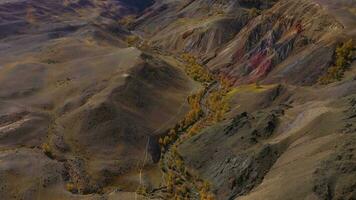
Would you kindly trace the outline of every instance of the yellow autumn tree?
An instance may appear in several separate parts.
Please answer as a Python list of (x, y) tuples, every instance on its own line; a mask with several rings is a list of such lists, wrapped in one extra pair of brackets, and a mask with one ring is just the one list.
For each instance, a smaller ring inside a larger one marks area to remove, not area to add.
[(351, 63), (353, 59), (353, 55), (354, 47), (352, 39), (339, 46), (336, 50), (335, 53), (335, 62), (333, 66), (329, 68), (327, 72), (324, 76), (319, 79), (320, 84), (328, 84), (336, 81), (340, 81), (344, 76), (345, 71), (351, 66)]

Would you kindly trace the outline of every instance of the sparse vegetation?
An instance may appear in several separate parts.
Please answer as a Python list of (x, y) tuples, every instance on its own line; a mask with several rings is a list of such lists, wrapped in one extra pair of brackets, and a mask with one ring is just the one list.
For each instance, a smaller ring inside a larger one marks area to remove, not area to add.
[(128, 46), (135, 46), (135, 43), (136, 45), (139, 41), (139, 37), (134, 35), (129, 35), (131, 36), (127, 36), (125, 41), (130, 45)]
[(166, 159), (161, 161), (162, 163), (162, 171), (164, 171), (166, 175), (165, 177), (167, 185), (166, 191), (167, 199), (194, 199), (198, 198), (202, 200), (213, 200), (215, 196), (211, 193), (210, 188), (207, 183), (201, 180), (195, 176), (189, 173), (187, 169), (184, 164), (183, 158), (178, 152), (176, 146), (173, 146), (167, 154)]
[(251, 17), (255, 17), (261, 14), (261, 10), (258, 9), (254, 7), (250, 9), (249, 10), (249, 14)]
[(186, 69), (185, 67), (186, 72), (190, 77), (196, 81), (206, 84), (211, 82), (214, 80), (212, 75), (209, 72), (209, 71), (199, 64), (196, 60), (194, 56), (188, 54), (184, 54), (183, 53), (182, 58), (186, 63)]
[(211, 188), (210, 190), (210, 184), (207, 182), (205, 180), (200, 188), (199, 192), (200, 194), (200, 200), (213, 200), (215, 199), (214, 195), (210, 192)]
[(262, 88), (260, 82), (258, 81), (256, 81), (255, 86), (256, 89), (261, 89)]
[(78, 191), (78, 190), (73, 183), (67, 183), (66, 186), (67, 191), (71, 192), (72, 193), (77, 193)]
[[(193, 135), (199, 132), (203, 128), (205, 127), (206, 120), (212, 116), (204, 116), (204, 112), (202, 107), (202, 103), (204, 96), (209, 90), (209, 85), (215, 80), (207, 69), (197, 63), (196, 59), (194, 57), (187, 54), (183, 54), (182, 57), (186, 64), (186, 73), (193, 79), (205, 85), (204, 89), (188, 97), (187, 101), (190, 105), (191, 109), (182, 120), (163, 137), (159, 139), (163, 154), (161, 159), (159, 165), (166, 178), (166, 187), (167, 199), (188, 199), (197, 198), (203, 200), (215, 200), (214, 196), (210, 190), (209, 184), (204, 183), (204, 181), (189, 173), (184, 163), (182, 156), (178, 153), (176, 141)], [(223, 114), (227, 109), (227, 104), (224, 104), (221, 95), (226, 92), (228, 87), (222, 86), (223, 90), (217, 90), (214, 96), (209, 98), (206, 106), (210, 109), (215, 118), (221, 119)]]
[(329, 84), (333, 82), (342, 80), (344, 76), (345, 71), (350, 67), (351, 63), (353, 60), (353, 53), (354, 49), (353, 42), (352, 40), (349, 40), (337, 48), (335, 54), (335, 61), (333, 66), (329, 68), (327, 72), (324, 76), (319, 79), (319, 83), (324, 84)]
[(223, 80), (220, 80), (220, 87), (210, 92), (208, 98), (206, 102), (206, 106), (208, 107), (209, 111), (209, 115), (208, 115), (204, 118), (198, 122), (196, 123), (189, 129), (188, 134), (190, 136), (196, 135), (198, 133), (203, 129), (208, 126), (209, 126), (213, 123), (219, 122), (223, 120), (224, 119), (224, 115), (231, 109), (229, 105), (229, 97), (227, 94), (231, 91), (231, 87), (228, 81), (222, 81), (225, 79), (221, 79)]
[(148, 189), (144, 186), (139, 186), (136, 191), (136, 193), (140, 195), (145, 196), (148, 194)]
[(189, 98), (188, 96), (188, 101), (191, 106), (191, 109), (189, 113), (185, 116), (183, 127), (187, 127), (191, 125), (199, 119), (203, 114), (202, 108), (201, 107), (200, 102), (205, 92), (204, 89), (196, 94), (192, 95)]
[(219, 90), (216, 90), (211, 93), (207, 102), (209, 107), (212, 112), (211, 116), (213, 121), (216, 122), (218, 122), (222, 120), (225, 113), (230, 110), (230, 108), (226, 100), (225, 99), (226, 93), (227, 95), (227, 90), (223, 89)]
[(43, 145), (42, 143), (42, 150), (45, 155), (51, 158), (53, 158), (53, 154), (51, 150), (50, 145), (48, 143), (44, 143)]
[(180, 134), (184, 132), (191, 126), (196, 122), (203, 116), (203, 112), (200, 103), (201, 99), (205, 92), (205, 90), (201, 90), (201, 91), (188, 97), (188, 103), (190, 104), (191, 108), (189, 112), (186, 115), (183, 120), (176, 124), (176, 126), (170, 130), (166, 136), (160, 138), (159, 140), (159, 144), (160, 144), (163, 151), (171, 144), (177, 140), (179, 135)]
[(135, 35), (130, 35), (125, 38), (125, 42), (129, 45), (127, 46), (136, 47), (138, 49), (143, 50), (141, 51), (146, 51), (150, 49), (150, 45), (149, 45), (148, 41), (142, 39)]
[(47, 59), (41, 62), (49, 64), (55, 64), (59, 63), (59, 61), (51, 59)]

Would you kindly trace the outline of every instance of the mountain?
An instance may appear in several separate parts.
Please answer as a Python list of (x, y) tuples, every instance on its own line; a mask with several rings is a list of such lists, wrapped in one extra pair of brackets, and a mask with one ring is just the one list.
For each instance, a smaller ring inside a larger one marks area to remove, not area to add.
[(355, 61), (356, 17), (354, 0), (142, 0), (0, 0), (0, 199), (124, 199), (151, 199), (247, 200), (266, 199), (270, 200), (301, 199), (329, 200), (334, 199), (356, 199), (355, 187), (356, 171), (356, 74)]

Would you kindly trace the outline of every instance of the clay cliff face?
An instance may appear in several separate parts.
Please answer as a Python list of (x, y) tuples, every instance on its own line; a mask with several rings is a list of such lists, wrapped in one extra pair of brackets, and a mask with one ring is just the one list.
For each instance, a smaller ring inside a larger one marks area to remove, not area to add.
[[(272, 82), (276, 79), (283, 80), (297, 84), (313, 84), (323, 71), (330, 64), (337, 35), (341, 33), (342, 24), (334, 19), (334, 17), (321, 9), (320, 5), (309, 1), (281, 1), (271, 9), (254, 19), (239, 32), (233, 40), (217, 53), (216, 57), (207, 64), (212, 68), (217, 68), (228, 75), (234, 77), (236, 83), (249, 83), (266, 78)], [(312, 59), (305, 54), (314, 55)], [(290, 78), (292, 73), (297, 74)], [(306, 69), (305, 66), (311, 66)]]
[[(152, 34), (151, 42), (166, 49), (179, 52), (188, 52), (201, 58), (211, 70), (216, 71), (229, 78), (235, 83), (252, 83), (265, 78), (271, 72), (268, 78), (269, 82), (278, 81), (289, 81), (300, 84), (313, 84), (329, 65), (336, 44), (344, 26), (333, 14), (324, 9), (324, 4), (312, 1), (281, 1), (277, 2), (271, 1), (266, 5), (261, 1), (191, 1), (193, 2), (180, 3), (178, 7), (176, 2), (169, 3), (154, 7), (156, 10), (150, 10), (142, 17), (142, 21), (138, 20), (137, 30), (145, 30), (140, 27), (155, 27), (156, 29), (147, 29), (148, 35)], [(318, 66), (309, 70), (304, 70), (307, 65)], [(293, 67), (296, 62), (303, 63)], [(313, 74), (305, 79), (306, 74), (310, 75)], [(311, 54), (316, 56), (305, 56)]]
[(335, 1), (331, 0), (159, 0), (155, 1), (97, 0), (30, 1), (14, 0), (0, 0), (0, 199), (157, 199), (244, 200), (269, 199), (273, 200), (298, 199), (355, 199), (356, 91), (355, 48), (356, 20), (354, 0)]

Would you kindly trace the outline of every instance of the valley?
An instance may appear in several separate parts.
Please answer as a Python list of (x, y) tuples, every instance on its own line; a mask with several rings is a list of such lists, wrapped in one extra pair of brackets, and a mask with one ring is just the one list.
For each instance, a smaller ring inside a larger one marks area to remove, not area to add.
[(356, 198), (355, 167), (356, 126), (355, 9), (355, 0), (334, 1), (330, 0), (155, 0), (129, 1), (123, 0), (0, 0), (0, 199), (53, 200), (73, 199), (112, 200), (266, 200), (306, 199), (315, 200), (349, 200)]

